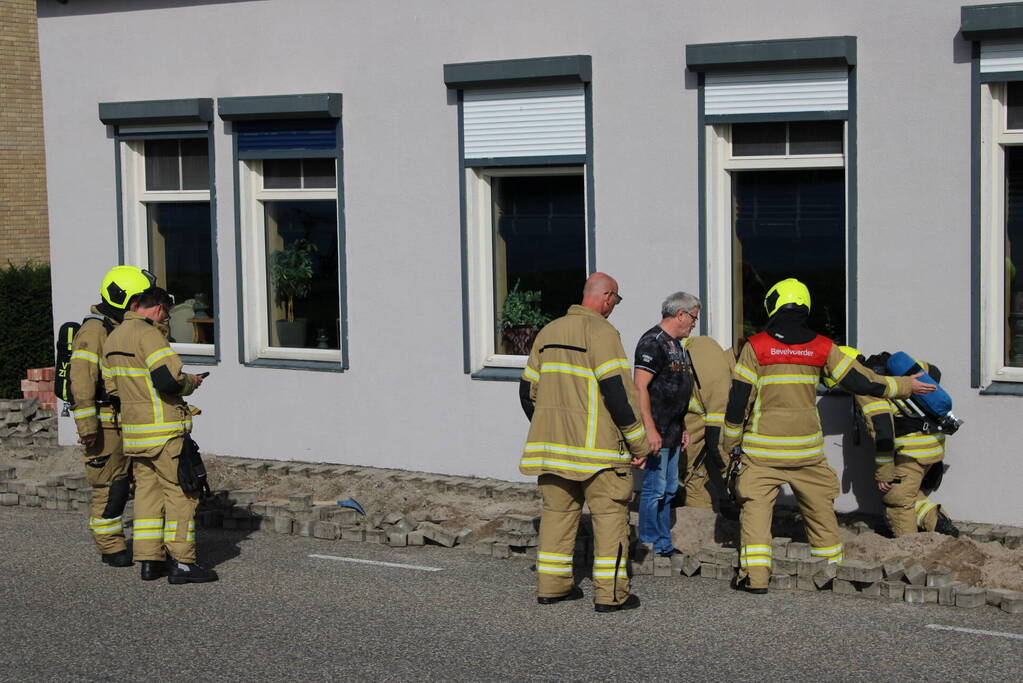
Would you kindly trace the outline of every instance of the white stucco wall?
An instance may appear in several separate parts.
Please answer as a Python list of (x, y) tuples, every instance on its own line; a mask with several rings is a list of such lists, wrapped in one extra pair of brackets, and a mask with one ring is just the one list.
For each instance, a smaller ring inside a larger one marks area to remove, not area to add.
[[(970, 69), (968, 44), (957, 38), (960, 3), (949, 0), (741, 2), (737, 0), (625, 3), (584, 0), (522, 0), (518, 2), (284, 1), (157, 3), (158, 9), (124, 9), (137, 3), (40, 1), (39, 13), (56, 324), (81, 317), (96, 298), (96, 283), (116, 258), (116, 206), (113, 135), (97, 118), (97, 102), (332, 92), (342, 92), (350, 370), (342, 374), (243, 367), (239, 361), (231, 141), (221, 120), (215, 121), (221, 360), (193, 401), (204, 409), (195, 433), (204, 450), (240, 456), (349, 463), (518, 479), (517, 460), (526, 430), (514, 383), (473, 381), (463, 371), (456, 107), (442, 80), (443, 63), (580, 54), (592, 54), (597, 266), (618, 278), (625, 301), (612, 318), (628, 351), (656, 320), (662, 297), (678, 288), (698, 292), (697, 89), (685, 70), (686, 43), (851, 35), (858, 38), (859, 345), (866, 350), (904, 348), (941, 366), (967, 427), (949, 443), (950, 473), (937, 497), (956, 518), (1013, 524), (1023, 520), (1014, 493), (1023, 475), (1018, 458), (1023, 397), (983, 397), (970, 387)], [(848, 400), (828, 398), (823, 403), (829, 458), (844, 480), (839, 509), (876, 508), (869, 456), (848, 447)], [(73, 423), (61, 420), (62, 443), (74, 440)]]

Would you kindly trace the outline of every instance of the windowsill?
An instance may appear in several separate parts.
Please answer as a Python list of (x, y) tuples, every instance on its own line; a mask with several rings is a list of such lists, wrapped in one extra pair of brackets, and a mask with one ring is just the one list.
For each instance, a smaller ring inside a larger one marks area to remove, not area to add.
[(518, 382), (522, 375), (522, 368), (500, 367), (486, 367), (470, 374), (472, 380)]
[(982, 388), (979, 392), (980, 395), (996, 395), (1019, 396), (1023, 396), (1023, 382), (992, 381), (987, 387)]
[(281, 369), (304, 370), (326, 372), (344, 372), (346, 368), (340, 362), (328, 361), (300, 360), (274, 359), (258, 359), (244, 362), (243, 365), (247, 367)]
[(220, 364), (220, 360), (218, 356), (183, 354), (178, 354), (183, 364), (187, 366), (215, 366)]

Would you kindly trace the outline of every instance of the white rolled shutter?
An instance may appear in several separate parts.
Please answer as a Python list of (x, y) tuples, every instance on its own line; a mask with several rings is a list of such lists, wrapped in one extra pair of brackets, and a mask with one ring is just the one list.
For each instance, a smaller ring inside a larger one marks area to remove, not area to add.
[(584, 92), (582, 83), (550, 86), (466, 90), (463, 97), (464, 157), (469, 159), (515, 157), (582, 155), (586, 154), (586, 128)]
[(848, 107), (848, 71), (846, 67), (826, 67), (822, 68), (776, 71), (763, 71), (736, 73), (708, 73), (705, 77), (705, 115), (726, 115), (834, 111), (846, 111)]
[(989, 73), (1023, 71), (1023, 42), (1016, 40), (1011, 41), (1005, 40), (981, 41), (980, 68), (980, 73)]

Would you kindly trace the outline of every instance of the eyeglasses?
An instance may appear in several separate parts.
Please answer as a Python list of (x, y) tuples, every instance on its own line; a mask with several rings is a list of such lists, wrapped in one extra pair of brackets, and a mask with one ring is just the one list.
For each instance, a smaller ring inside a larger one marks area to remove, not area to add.
[(622, 302), (623, 298), (618, 292), (610, 291), (604, 293), (606, 294), (610, 294), (614, 296), (615, 298), (615, 305), (619, 304)]
[(692, 320), (694, 324), (698, 321), (699, 317), (698, 315), (695, 315), (688, 311), (684, 309), (681, 309), (680, 312), (685, 314), (689, 316)]

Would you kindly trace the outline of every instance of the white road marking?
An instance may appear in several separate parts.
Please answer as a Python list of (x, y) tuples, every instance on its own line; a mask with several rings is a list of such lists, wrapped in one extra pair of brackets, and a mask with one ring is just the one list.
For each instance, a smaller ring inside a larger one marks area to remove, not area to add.
[(973, 634), (1023, 640), (1023, 634), (991, 631), (941, 625), (937, 624), (928, 624), (927, 628), (938, 630), (943, 630), (961, 632)]
[(317, 554), (312, 554), (308, 557), (320, 559), (325, 559), (346, 562), (382, 566), (396, 568), (425, 571), (442, 571), (444, 568), (421, 566), (370, 560)]

